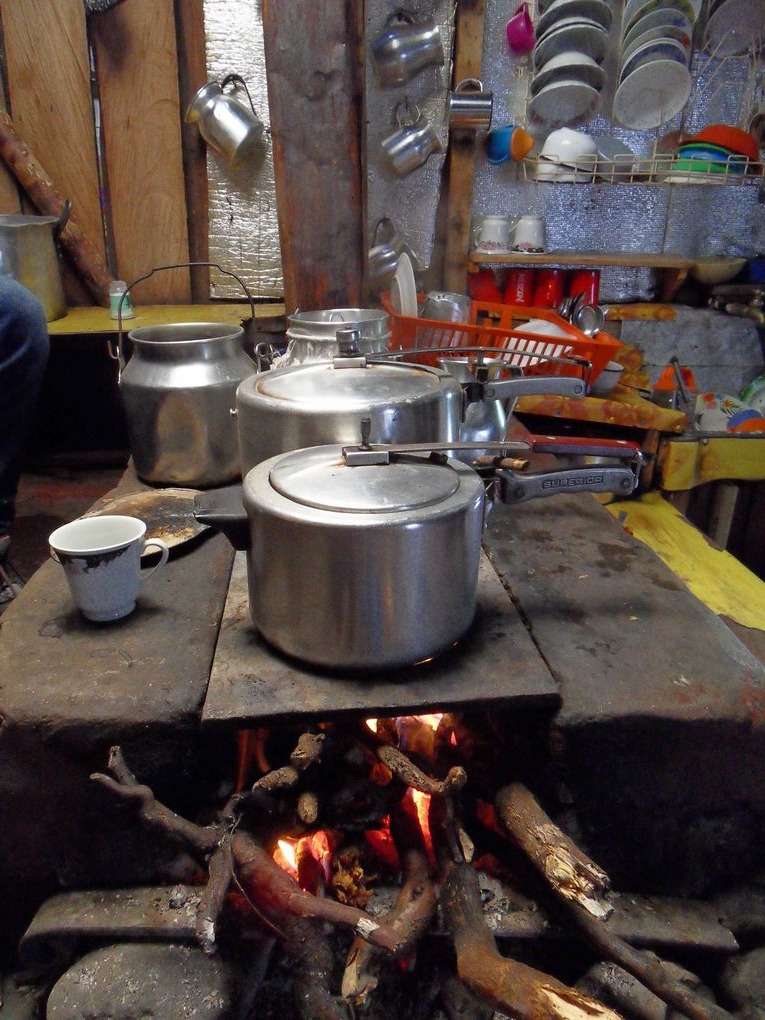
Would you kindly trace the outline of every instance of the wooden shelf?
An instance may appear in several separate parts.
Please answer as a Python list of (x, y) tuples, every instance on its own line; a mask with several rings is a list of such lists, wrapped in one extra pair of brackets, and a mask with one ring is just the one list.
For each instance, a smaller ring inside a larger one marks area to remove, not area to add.
[(515, 266), (562, 268), (597, 268), (606, 266), (642, 268), (662, 270), (662, 297), (663, 301), (670, 301), (684, 281), (695, 261), (682, 255), (669, 253), (610, 253), (551, 251), (539, 253), (507, 252), (490, 254), (471, 250), (468, 255), (468, 272), (475, 272), (484, 267), (501, 268)]
[[(189, 322), (217, 322), (241, 324), (251, 319), (251, 306), (246, 303), (137, 306), (133, 317), (122, 320), (122, 328), (125, 333), (140, 326)], [(106, 334), (116, 334), (119, 330), (119, 320), (111, 318), (109, 309), (92, 306), (70, 308), (65, 316), (48, 323), (49, 335)], [(254, 307), (256, 320), (284, 317), (285, 307), (282, 303), (255, 303)]]

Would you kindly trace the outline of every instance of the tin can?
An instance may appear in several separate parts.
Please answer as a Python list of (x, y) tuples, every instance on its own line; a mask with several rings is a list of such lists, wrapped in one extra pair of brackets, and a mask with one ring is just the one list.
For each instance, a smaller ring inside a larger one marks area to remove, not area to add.
[(534, 296), (536, 271), (532, 268), (524, 267), (515, 267), (508, 271), (506, 282), (503, 294), (503, 303), (512, 305), (527, 306), (532, 305)]
[(584, 299), (587, 304), (596, 305), (599, 303), (599, 291), (600, 271), (596, 269), (579, 269), (572, 272), (568, 290), (569, 295), (574, 296), (580, 294), (584, 294)]
[(565, 270), (558, 268), (544, 268), (537, 272), (534, 289), (533, 306), (541, 308), (555, 308), (559, 306), (564, 296)]

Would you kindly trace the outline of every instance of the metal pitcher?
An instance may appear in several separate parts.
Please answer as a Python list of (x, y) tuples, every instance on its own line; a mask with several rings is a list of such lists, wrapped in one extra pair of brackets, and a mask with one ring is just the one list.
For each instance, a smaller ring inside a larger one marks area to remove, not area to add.
[[(190, 102), (185, 114), (185, 122), (197, 123), (200, 133), (205, 141), (224, 157), (232, 168), (239, 168), (254, 157), (264, 155), (264, 125), (257, 115), (244, 79), (235, 74), (228, 74), (219, 85), (216, 81), (208, 82), (200, 88)], [(249, 103), (249, 108), (233, 94), (227, 94), (224, 90), (229, 83), (243, 88)]]
[[(138, 476), (152, 484), (201, 488), (234, 482), (240, 474), (236, 419), (234, 415), (236, 389), (242, 380), (256, 371), (256, 365), (242, 347), (243, 327), (226, 323), (194, 322), (138, 327), (128, 334), (133, 349), (129, 360), (124, 355), (120, 306), (117, 346), (110, 353), (120, 363), (119, 388), (125, 411), (132, 459)], [(254, 304), (245, 284), (234, 274), (213, 263), (186, 263), (158, 268), (130, 283), (122, 297), (121, 304), (130, 289), (159, 270), (201, 265), (212, 266), (237, 279), (247, 295), (254, 319)]]
[(71, 202), (67, 200), (59, 217), (15, 214), (0, 215), (0, 272), (11, 276), (23, 285), (37, 297), (41, 303), (48, 323), (66, 315), (67, 309), (60, 268), (57, 241), (71, 213)]

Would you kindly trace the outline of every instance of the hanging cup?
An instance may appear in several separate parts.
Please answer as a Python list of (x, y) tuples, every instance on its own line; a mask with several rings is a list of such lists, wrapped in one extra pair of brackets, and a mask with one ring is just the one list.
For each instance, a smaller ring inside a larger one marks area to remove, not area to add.
[[(232, 168), (239, 168), (257, 155), (262, 155), (264, 126), (256, 113), (245, 82), (239, 75), (230, 74), (219, 84), (214, 81), (208, 82), (198, 90), (187, 108), (184, 119), (186, 123), (197, 123), (203, 139), (227, 161)], [(249, 102), (249, 109), (234, 94), (225, 94), (224, 89), (229, 84), (236, 84), (243, 88)]]
[(443, 65), (446, 60), (439, 28), (430, 17), (417, 21), (409, 11), (399, 9), (388, 17), (383, 32), (371, 43), (371, 53), (379, 82), (382, 87), (401, 86), (429, 65)]
[(488, 131), (491, 125), (493, 106), (493, 93), (484, 91), (482, 82), (474, 78), (466, 78), (459, 82), (449, 96), (449, 122), (451, 130)]
[[(442, 150), (440, 139), (430, 123), (424, 118), (415, 104), (406, 103), (397, 104), (395, 115), (399, 128), (381, 141), (382, 148), (394, 172), (399, 176), (405, 176), (423, 165), (432, 154)], [(402, 107), (410, 113), (414, 120), (407, 125), (402, 114)]]
[(384, 216), (377, 223), (373, 232), (372, 245), (368, 251), (367, 264), (369, 286), (373, 292), (379, 293), (389, 287), (398, 267), (399, 257), (408, 247), (404, 239), (393, 222), (389, 217)]

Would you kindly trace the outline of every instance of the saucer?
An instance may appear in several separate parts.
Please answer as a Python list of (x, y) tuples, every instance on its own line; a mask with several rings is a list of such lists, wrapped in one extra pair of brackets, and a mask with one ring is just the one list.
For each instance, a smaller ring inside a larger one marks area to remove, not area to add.
[(691, 93), (692, 81), (690, 71), (684, 63), (669, 59), (656, 59), (643, 62), (622, 79), (615, 94), (613, 108), (614, 117), (624, 126), (636, 130), (649, 130), (667, 122), (682, 110)]

